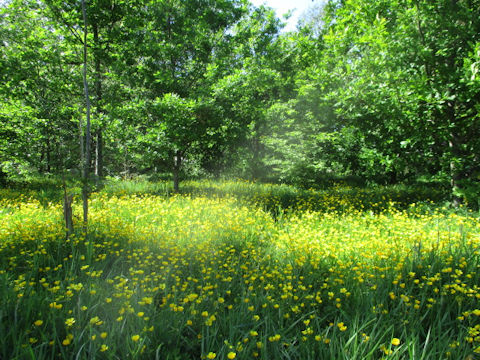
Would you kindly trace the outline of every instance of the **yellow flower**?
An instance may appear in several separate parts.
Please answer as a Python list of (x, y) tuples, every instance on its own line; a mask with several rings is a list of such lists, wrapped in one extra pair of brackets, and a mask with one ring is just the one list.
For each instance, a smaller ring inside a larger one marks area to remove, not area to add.
[(271, 336), (268, 338), (270, 342), (275, 342), (280, 340), (281, 339), (281, 335), (277, 334), (273, 336)]
[(212, 352), (209, 352), (206, 357), (208, 359), (214, 359), (216, 358), (216, 354)]
[(73, 318), (69, 318), (67, 319), (66, 319), (65, 323), (67, 326), (68, 327), (74, 326), (72, 325), (75, 323), (75, 319)]
[(400, 339), (396, 338), (393, 338), (391, 342), (392, 345), (396, 346), (400, 345)]
[(96, 316), (90, 319), (90, 324), (94, 325), (95, 324), (100, 325), (101, 321), (98, 316)]
[(108, 346), (104, 344), (102, 344), (100, 350), (102, 352), (106, 352), (104, 351), (108, 350)]
[(108, 333), (106, 332), (102, 332), (100, 336), (103, 340), (104, 339), (107, 337)]
[(231, 360), (236, 358), (236, 353), (234, 352), (230, 352), (227, 354), (227, 358)]
[(152, 304), (153, 300), (153, 297), (143, 297), (142, 300), (145, 304)]
[(68, 338), (67, 338), (62, 341), (62, 345), (67, 346), (71, 343), (70, 339)]
[(49, 304), (50, 308), (60, 309), (64, 306), (62, 304), (58, 304), (55, 302)]
[(34, 323), (35, 326), (41, 326), (43, 324), (43, 320), (36, 320)]
[(140, 336), (138, 335), (134, 335), (131, 337), (132, 341), (137, 342), (140, 338)]

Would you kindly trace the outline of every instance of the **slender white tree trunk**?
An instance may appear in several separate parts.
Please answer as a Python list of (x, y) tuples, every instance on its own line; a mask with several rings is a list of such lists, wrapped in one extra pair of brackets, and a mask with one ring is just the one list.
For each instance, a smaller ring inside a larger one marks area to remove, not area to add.
[(83, 168), (83, 185), (82, 190), (83, 212), (84, 231), (87, 231), (88, 217), (88, 195), (89, 191), (88, 187), (89, 169), (91, 156), (90, 153), (90, 141), (91, 143), (90, 134), (90, 100), (88, 88), (87, 75), (87, 43), (88, 27), (86, 9), (85, 0), (82, 0), (82, 9), (84, 25), (83, 54), (83, 81), (86, 106), (86, 119), (85, 142)]

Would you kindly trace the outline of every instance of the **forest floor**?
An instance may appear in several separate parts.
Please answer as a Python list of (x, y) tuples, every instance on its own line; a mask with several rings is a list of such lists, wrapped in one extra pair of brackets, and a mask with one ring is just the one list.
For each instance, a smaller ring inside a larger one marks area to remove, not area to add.
[(183, 194), (171, 194), (166, 183), (112, 181), (101, 190), (91, 194), (88, 233), (82, 233), (80, 199), (76, 197), (73, 212), (76, 232), (67, 239), (64, 227), (61, 200), (45, 190), (0, 190), (0, 359), (371, 359), (477, 359), (480, 352), (480, 223), (478, 214), (467, 209), (452, 210), (438, 203), (440, 195), (430, 190), (398, 187), (359, 189), (338, 185), (326, 190), (301, 190), (289, 186), (258, 184), (239, 181), (190, 181), (183, 184)]

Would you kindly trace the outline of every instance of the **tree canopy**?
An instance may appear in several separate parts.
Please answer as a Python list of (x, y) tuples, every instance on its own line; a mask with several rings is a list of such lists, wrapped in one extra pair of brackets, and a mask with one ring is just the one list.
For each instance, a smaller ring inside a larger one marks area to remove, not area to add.
[(171, 177), (177, 190), (181, 177), (225, 175), (310, 186), (322, 186), (327, 179), (354, 178), (363, 183), (434, 182), (450, 187), (452, 201), (474, 203), (480, 191), (480, 46), (480, 2), (475, 0), (335, 0), (314, 3), (294, 31), (286, 32), (272, 8), (254, 6), (246, 0), (220, 0), (85, 1), (88, 24), (84, 24), (81, 1), (44, 0), (9, 0), (0, 4), (0, 95), (0, 178), (2, 182), (35, 174), (58, 174), (80, 166), (80, 122), (85, 106), (82, 81), (83, 28), (87, 25), (88, 75), (92, 100), (92, 151), (88, 165), (97, 177), (143, 174), (158, 178)]

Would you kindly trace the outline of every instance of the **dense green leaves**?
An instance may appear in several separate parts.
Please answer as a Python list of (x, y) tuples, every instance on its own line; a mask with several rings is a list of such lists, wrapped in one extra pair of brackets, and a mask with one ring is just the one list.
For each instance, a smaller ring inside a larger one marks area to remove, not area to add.
[[(71, 159), (77, 148), (73, 143), (75, 128), (71, 121), (77, 110), (76, 104), (68, 100), (80, 93), (74, 84), (80, 77), (72, 69), (64, 66), (63, 55), (68, 52), (66, 43), (61, 42), (61, 34), (55, 30), (51, 21), (40, 15), (43, 10), (42, 6), (35, 2), (26, 2), (22, 5), (20, 1), (13, 1), (9, 7), (1, 9), (1, 29), (3, 44), (0, 48), (2, 85), (0, 91), (3, 99), (0, 117), (2, 122), (0, 142), (4, 144), (0, 152), (0, 160), (3, 164), (4, 170), (14, 174), (20, 171), (37, 167), (41, 171), (57, 171), (61, 168), (73, 166)], [(64, 155), (63, 159), (59, 157), (60, 153)]]
[(449, 174), (455, 189), (459, 180), (471, 178), (473, 169), (478, 168), (478, 143), (475, 139), (479, 129), (477, 104), (479, 93), (471, 81), (476, 64), (473, 59), (480, 32), (478, 3), (463, 1), (440, 1), (436, 2), (414, 1), (378, 1), (369, 2), (353, 1), (342, 3), (330, 3), (327, 23), (331, 24), (324, 37), (326, 44), (326, 55), (336, 63), (329, 61), (333, 75), (341, 81), (331, 94), (336, 100), (335, 107), (336, 113), (349, 123), (361, 129), (369, 142), (391, 160), (390, 169), (400, 176), (422, 172), (433, 174), (441, 172)]
[[(332, 0), (323, 5), (319, 2), (306, 13), (296, 31), (282, 34), (282, 24), (273, 11), (265, 6), (256, 8), (244, 0), (156, 0), (148, 2), (93, 0), (87, 2), (90, 61), (88, 81), (92, 90), (93, 159), (90, 165), (98, 174), (127, 175), (134, 173), (172, 174), (178, 184), (181, 175), (232, 174), (243, 177), (318, 186), (328, 178), (356, 177), (365, 182), (396, 182), (422, 179), (449, 181), (455, 202), (463, 198), (471, 203), (478, 191), (480, 168), (480, 144), (477, 140), (480, 129), (480, 4), (475, 0), (444, 0), (433, 2), (418, 0)], [(3, 3), (0, 15), (0, 64), (1, 96), (0, 159), (2, 170), (12, 176), (21, 171), (58, 173), (79, 163), (78, 122), (83, 110), (81, 75), (82, 22), (81, 2), (16, 0)]]

